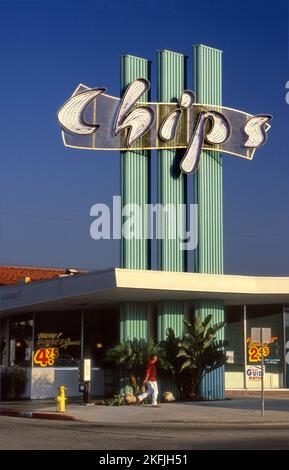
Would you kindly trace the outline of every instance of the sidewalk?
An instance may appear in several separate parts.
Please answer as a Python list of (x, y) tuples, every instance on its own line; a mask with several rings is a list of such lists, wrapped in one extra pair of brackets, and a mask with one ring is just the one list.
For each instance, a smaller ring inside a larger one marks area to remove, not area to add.
[(68, 420), (76, 420), (99, 424), (116, 426), (127, 425), (142, 425), (147, 426), (189, 424), (198, 426), (205, 425), (258, 425), (289, 426), (289, 398), (269, 398), (265, 400), (265, 418), (260, 418), (260, 399), (253, 397), (242, 397), (221, 401), (212, 401), (192, 403), (167, 403), (156, 409), (149, 405), (113, 407), (96, 405), (85, 406), (72, 399), (68, 399), (65, 414), (56, 413), (56, 404), (51, 400), (42, 400), (0, 403), (0, 415), (47, 419)]

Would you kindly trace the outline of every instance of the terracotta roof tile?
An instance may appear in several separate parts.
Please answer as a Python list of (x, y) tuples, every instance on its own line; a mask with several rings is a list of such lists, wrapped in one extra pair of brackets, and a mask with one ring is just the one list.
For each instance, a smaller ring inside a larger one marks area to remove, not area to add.
[[(47, 279), (51, 279), (60, 275), (68, 273), (68, 269), (52, 268), (29, 267), (7, 266), (0, 266), (0, 286), (16, 284), (22, 279), (29, 278), (30, 278), (30, 281), (38, 281)], [(78, 272), (86, 272), (84, 271), (77, 271)]]

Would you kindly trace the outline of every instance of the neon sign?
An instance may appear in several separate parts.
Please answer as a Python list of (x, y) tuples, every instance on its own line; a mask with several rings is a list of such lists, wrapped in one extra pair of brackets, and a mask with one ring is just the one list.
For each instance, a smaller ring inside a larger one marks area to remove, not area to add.
[(252, 160), (255, 150), (266, 142), (268, 131), (270, 127), (269, 122), (272, 116), (267, 114), (253, 115), (226, 107), (197, 103), (195, 94), (189, 90), (184, 90), (177, 103), (146, 103), (138, 101), (150, 90), (150, 82), (142, 77), (130, 83), (121, 99), (108, 95), (105, 88), (90, 88), (84, 85), (80, 84), (72, 95), (57, 112), (58, 121), (62, 128), (62, 135), (65, 146), (77, 148), (96, 150), (124, 150), (174, 149), (181, 148), (186, 149), (180, 165), (182, 172), (187, 173), (194, 173), (198, 168), (202, 150), (212, 150), (225, 153)]

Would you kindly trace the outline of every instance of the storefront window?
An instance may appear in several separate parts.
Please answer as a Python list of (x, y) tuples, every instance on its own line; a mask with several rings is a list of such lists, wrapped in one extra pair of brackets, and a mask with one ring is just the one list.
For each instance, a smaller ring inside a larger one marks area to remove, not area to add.
[(98, 366), (103, 365), (103, 361), (106, 349), (118, 342), (119, 334), (119, 314), (118, 309), (108, 310), (110, 309), (103, 309), (105, 310), (86, 311), (84, 315), (84, 356), (92, 359), (92, 366)]
[(8, 363), (8, 340), (7, 323), (7, 319), (5, 318), (1, 318), (0, 321), (0, 365), (5, 367)]
[(23, 366), (31, 366), (32, 343), (33, 339), (33, 319), (28, 317), (15, 317), (10, 321), (9, 334), (9, 363), (12, 367), (14, 365)]
[(34, 354), (34, 367), (72, 367), (78, 366), (81, 355), (81, 313), (76, 311), (69, 312), (65, 311), (63, 312), (46, 312), (36, 314), (35, 321)]
[(244, 372), (244, 342), (243, 319), (243, 306), (229, 306), (225, 308), (225, 319), (226, 323), (225, 330), (225, 341), (227, 342), (226, 351), (228, 357), (227, 362), (225, 368), (226, 371), (239, 372)]
[[(284, 366), (284, 350), (283, 327), (283, 305), (251, 305), (247, 307), (247, 329), (246, 340), (247, 362), (248, 365), (261, 365), (261, 343), (253, 343), (251, 336), (251, 328), (271, 328), (271, 342), (264, 347), (263, 350), (265, 369), (265, 373), (278, 374), (283, 374)], [(278, 386), (282, 386), (280, 382)]]

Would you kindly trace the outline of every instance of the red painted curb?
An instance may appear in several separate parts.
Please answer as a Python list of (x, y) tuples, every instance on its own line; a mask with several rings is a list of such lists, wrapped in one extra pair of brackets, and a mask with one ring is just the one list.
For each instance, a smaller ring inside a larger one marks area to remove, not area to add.
[(57, 420), (74, 421), (77, 419), (72, 416), (63, 414), (54, 413), (52, 412), (36, 412), (23, 410), (1, 409), (0, 410), (0, 415), (5, 416), (18, 417), (25, 418), (40, 419)]

